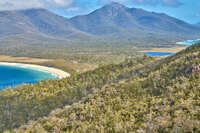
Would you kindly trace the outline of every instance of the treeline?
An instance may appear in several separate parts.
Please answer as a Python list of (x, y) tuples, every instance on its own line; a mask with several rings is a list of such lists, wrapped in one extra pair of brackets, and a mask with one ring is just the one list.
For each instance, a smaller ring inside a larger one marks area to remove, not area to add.
[(46, 44), (43, 45), (39, 43), (30, 45), (19, 45), (13, 46), (13, 41), (11, 44), (5, 45), (7, 44), (1, 45), (0, 46), (0, 55), (5, 55), (17, 57), (31, 57), (35, 58), (56, 59), (64, 59), (71, 62), (75, 61), (79, 63), (84, 63), (101, 65), (104, 64), (118, 63), (123, 61), (130, 55), (142, 55), (138, 52), (138, 48), (135, 47), (130, 45), (118, 44), (102, 44), (98, 43), (86, 44), (80, 43), (82, 44), (71, 44), (63, 45), (58, 43), (58, 45), (54, 45)]
[[(128, 70), (126, 74), (130, 74), (132, 76), (127, 76), (123, 75), (122, 77), (129, 77), (125, 80), (121, 80), (103, 87), (102, 89), (85, 98), (80, 102), (66, 107), (62, 109), (57, 109), (51, 112), (48, 117), (38, 119), (37, 121), (31, 121), (26, 125), (22, 126), (18, 129), (12, 130), (12, 132), (24, 132), (28, 133), (37, 132), (53, 132), (57, 133), (62, 132), (81, 132), (85, 133), (90, 132), (114, 132), (118, 133), (123, 132), (127, 133), (131, 132), (146, 133), (200, 133), (200, 55), (200, 44), (197, 44), (175, 55), (162, 60), (160, 62), (147, 64), (145, 67), (143, 65), (134, 71), (133, 68), (129, 69), (129, 67), (121, 67), (123, 71)], [(113, 70), (116, 72), (116, 69), (108, 69)], [(145, 62), (148, 60), (140, 60)], [(127, 62), (125, 66), (129, 66)], [(114, 74), (113, 77), (117, 77)]]
[(47, 116), (53, 109), (65, 107), (63, 106), (67, 105), (72, 105), (70, 104), (80, 101), (84, 97), (97, 91), (102, 88), (102, 87), (111, 83), (118, 82), (132, 76), (136, 74), (135, 70), (139, 70), (154, 60), (150, 57), (145, 56), (142, 58), (137, 58), (130, 60), (126, 60), (125, 62), (115, 65), (113, 64), (101, 67), (95, 70), (86, 72), (82, 74), (75, 74), (69, 78), (61, 80), (55, 80), (43, 81), (38, 83), (34, 85), (24, 85), (17, 87), (19, 88), (13, 89), (9, 88), (5, 90), (0, 92), (0, 130), (1, 132), (7, 129), (12, 129), (20, 126), (26, 123), (30, 120), (36, 120), (40, 117)]

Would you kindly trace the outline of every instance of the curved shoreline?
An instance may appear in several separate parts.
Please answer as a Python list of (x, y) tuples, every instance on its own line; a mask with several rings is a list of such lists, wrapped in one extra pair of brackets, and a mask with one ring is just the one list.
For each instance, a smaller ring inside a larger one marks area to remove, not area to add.
[(42, 71), (48, 72), (59, 77), (60, 79), (65, 78), (70, 76), (70, 74), (62, 70), (55, 68), (54, 68), (43, 66), (31, 64), (16, 63), (2, 62), (0, 62), (0, 65), (13, 66), (22, 67), (27, 68), (34, 69)]

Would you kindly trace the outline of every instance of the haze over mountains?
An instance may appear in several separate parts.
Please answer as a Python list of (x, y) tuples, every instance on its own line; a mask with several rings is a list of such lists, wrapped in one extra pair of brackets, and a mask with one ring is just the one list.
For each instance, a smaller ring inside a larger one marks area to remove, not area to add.
[(196, 25), (200, 26), (200, 22), (196, 24)]
[(87, 15), (79, 16), (74, 17), (69, 19), (57, 15), (44, 9), (33, 9), (13, 11), (0, 11), (0, 44), (11, 44), (15, 43), (15, 45), (19, 44), (40, 44), (44, 43), (49, 44), (65, 44), (85, 42), (91, 43), (104, 42), (124, 42), (132, 44), (136, 42), (147, 43), (145, 42), (156, 43), (160, 43), (164, 42), (163, 44), (169, 43), (173, 43), (180, 40), (196, 38), (200, 35), (200, 27), (192, 25), (185, 22), (161, 13), (149, 12), (142, 9), (133, 8), (129, 8), (117, 3), (111, 3)]

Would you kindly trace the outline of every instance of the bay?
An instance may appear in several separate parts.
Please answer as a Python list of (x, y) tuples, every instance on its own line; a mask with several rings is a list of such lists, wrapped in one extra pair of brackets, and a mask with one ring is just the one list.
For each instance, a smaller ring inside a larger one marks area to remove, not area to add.
[(58, 78), (54, 75), (48, 72), (38, 70), (29, 68), (20, 67), (16, 66), (12, 66), (0, 65), (0, 90), (4, 89), (5, 88), (11, 87), (13, 88), (17, 86), (18, 85), (25, 83), (29, 84), (33, 84), (39, 81), (44, 80), (52, 79), (56, 79)]

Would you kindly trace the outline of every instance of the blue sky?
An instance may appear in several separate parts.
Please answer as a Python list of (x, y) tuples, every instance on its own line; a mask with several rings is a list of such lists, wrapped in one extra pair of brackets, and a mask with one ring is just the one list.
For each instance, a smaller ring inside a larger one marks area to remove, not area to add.
[[(161, 0), (116, 0), (116, 2), (119, 2), (129, 7), (142, 8), (148, 10), (148, 11), (163, 12), (171, 16), (181, 19), (190, 23), (195, 23), (200, 22), (200, 0), (162, 0), (167, 3), (162, 3)], [(61, 15), (69, 17), (81, 14), (86, 14), (110, 2), (109, 0), (77, 0), (74, 4), (70, 10), (70, 8), (64, 9), (56, 9), (58, 10), (52, 9), (55, 13), (57, 13)], [(171, 5), (170, 2), (172, 1), (173, 1)]]
[(0, 10), (16, 10), (20, 9), (37, 8), (45, 8), (50, 10), (62, 16), (68, 17), (72, 17), (78, 15), (87, 14), (113, 1), (118, 2), (125, 5), (129, 7), (142, 8), (149, 11), (162, 12), (174, 17), (184, 20), (190, 23), (195, 23), (200, 22), (200, 0), (0, 0)]

